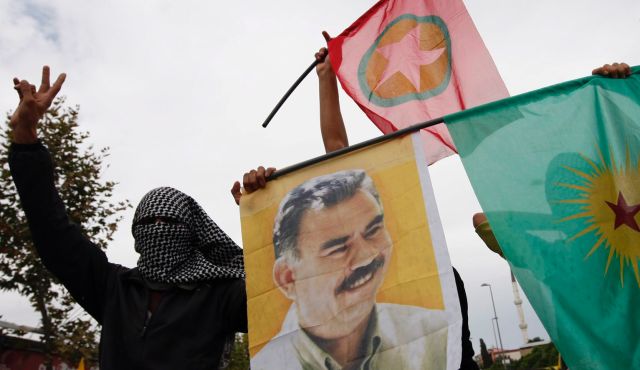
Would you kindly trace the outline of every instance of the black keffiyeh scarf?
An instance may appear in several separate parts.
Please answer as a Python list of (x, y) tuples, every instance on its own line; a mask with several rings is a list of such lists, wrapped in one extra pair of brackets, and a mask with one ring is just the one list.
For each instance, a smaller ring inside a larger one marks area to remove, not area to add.
[(213, 222), (195, 200), (174, 188), (162, 187), (153, 190), (146, 194), (140, 202), (135, 212), (132, 229), (135, 242), (135, 249), (140, 255), (137, 265), (142, 276), (147, 280), (152, 282), (174, 284), (188, 284), (220, 278), (244, 278), (244, 268), (241, 248)]

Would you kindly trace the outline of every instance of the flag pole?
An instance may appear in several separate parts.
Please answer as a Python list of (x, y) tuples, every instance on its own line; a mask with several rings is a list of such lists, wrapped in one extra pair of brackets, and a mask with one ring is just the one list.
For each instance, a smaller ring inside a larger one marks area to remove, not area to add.
[(302, 74), (293, 84), (279, 101), (271, 112), (265, 120), (262, 125), (265, 129), (269, 123), (281, 107), (291, 94), (308, 74), (315, 68), (319, 61), (315, 60)]
[(332, 152), (295, 164), (276, 171), (265, 180), (269, 181), (303, 168), (348, 153), (379, 143), (399, 137), (409, 133), (412, 133), (428, 127), (434, 126), (444, 122), (444, 117), (434, 119), (416, 124), (394, 132), (371, 139)]

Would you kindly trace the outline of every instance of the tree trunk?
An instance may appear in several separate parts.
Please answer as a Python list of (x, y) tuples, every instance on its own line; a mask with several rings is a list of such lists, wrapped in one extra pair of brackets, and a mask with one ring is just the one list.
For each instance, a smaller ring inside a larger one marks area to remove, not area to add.
[(54, 335), (51, 321), (49, 317), (45, 301), (44, 300), (45, 293), (43, 292), (41, 287), (38, 287), (38, 294), (36, 295), (37, 307), (41, 315), (43, 334), (43, 343), (45, 347), (45, 360), (44, 364), (47, 370), (53, 370), (53, 353), (54, 345), (52, 340)]

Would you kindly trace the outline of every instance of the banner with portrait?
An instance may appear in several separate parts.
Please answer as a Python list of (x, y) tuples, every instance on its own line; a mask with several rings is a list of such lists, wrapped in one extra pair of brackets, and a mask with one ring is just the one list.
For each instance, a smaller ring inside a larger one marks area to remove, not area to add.
[(419, 134), (413, 134), (387, 141), (311, 165), (269, 181), (264, 189), (242, 197), (241, 214), (248, 301), (249, 340), (252, 369), (340, 369), (344, 368), (391, 369), (458, 369), (461, 357), (461, 316), (456, 287)]

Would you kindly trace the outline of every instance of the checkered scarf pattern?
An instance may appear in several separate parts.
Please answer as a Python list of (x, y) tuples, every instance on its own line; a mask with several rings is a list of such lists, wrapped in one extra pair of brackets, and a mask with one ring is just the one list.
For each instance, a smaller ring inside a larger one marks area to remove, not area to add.
[[(134, 216), (132, 231), (135, 241), (135, 249), (140, 255), (137, 265), (142, 276), (149, 281), (173, 284), (192, 283), (220, 278), (244, 278), (244, 270), (242, 249), (213, 222), (196, 201), (189, 196), (173, 188), (161, 187), (148, 192), (139, 203)], [(138, 223), (142, 220), (154, 219), (160, 217), (175, 221), (168, 223)]]

